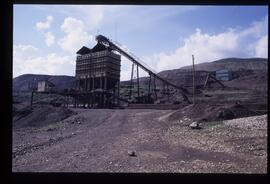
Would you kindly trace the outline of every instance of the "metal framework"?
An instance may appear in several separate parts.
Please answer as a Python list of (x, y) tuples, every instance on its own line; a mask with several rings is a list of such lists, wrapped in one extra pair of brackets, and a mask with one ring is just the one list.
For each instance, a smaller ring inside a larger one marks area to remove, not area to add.
[[(133, 87), (132, 79), (133, 75), (134, 63), (139, 69), (139, 67), (143, 70), (147, 72), (149, 75), (148, 95), (149, 100), (150, 98), (150, 92), (151, 84), (151, 80), (153, 77), (154, 85), (155, 86), (156, 86), (155, 83), (156, 79), (160, 80), (163, 84), (167, 85), (167, 87), (171, 87), (178, 90), (182, 95), (185, 101), (190, 102), (187, 96), (190, 93), (185, 88), (178, 86), (168, 81), (161, 77), (150, 69), (142, 64), (142, 62), (134, 55), (125, 49), (115, 42), (114, 42), (102, 35), (98, 35), (96, 38), (97, 42), (112, 50), (114, 50), (118, 52), (122, 55), (126, 57), (128, 59), (133, 62), (131, 76), (131, 87)], [(139, 87), (139, 82), (138, 84), (138, 89)]]
[(100, 108), (112, 106), (115, 102), (115, 98), (119, 99), (119, 97), (116, 93), (116, 87), (119, 95), (120, 71), (120, 63), (121, 59), (120, 55), (114, 53), (109, 49), (98, 43), (94, 48), (90, 49), (83, 47), (77, 52), (78, 56), (76, 62), (76, 91), (79, 92), (73, 95), (77, 102), (81, 102), (91, 108), (96, 107), (100, 107)]
[[(157, 91), (157, 80), (161, 81), (162, 90), (162, 94), (167, 96), (168, 100), (170, 100), (170, 94), (172, 90), (180, 93), (185, 101), (190, 102), (187, 95), (191, 95), (186, 88), (174, 84), (165, 79), (160, 76), (133, 54), (126, 50), (118, 43), (112, 41), (102, 35), (98, 35), (96, 39), (98, 43), (94, 48), (90, 49), (83, 47), (77, 52), (76, 67), (76, 72), (75, 76), (76, 80), (76, 85), (75, 90), (68, 91), (60, 94), (65, 96), (66, 99), (73, 98), (74, 100), (73, 107), (104, 108), (119, 106), (121, 100), (126, 103), (150, 104), (158, 98)], [(129, 59), (132, 63), (131, 77), (130, 79), (129, 100), (120, 97), (120, 77), (121, 57), (119, 53)], [(139, 68), (143, 70), (149, 74), (149, 78), (147, 86), (147, 94), (143, 94), (143, 91), (140, 91)], [(208, 79), (212, 79), (224, 87), (224, 85), (214, 77), (211, 73), (207, 73), (207, 77), (204, 83), (204, 87), (212, 81)], [(133, 92), (134, 84), (134, 78), (136, 78), (137, 90), (137, 94)], [(33, 99), (33, 93), (32, 91), (31, 100), (31, 106)], [(119, 54), (115, 53), (111, 51), (117, 51)]]

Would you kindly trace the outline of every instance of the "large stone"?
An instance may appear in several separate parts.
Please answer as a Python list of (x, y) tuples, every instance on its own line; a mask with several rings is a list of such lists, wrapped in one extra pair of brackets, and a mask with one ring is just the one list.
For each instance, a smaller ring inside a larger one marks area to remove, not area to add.
[(198, 122), (194, 122), (190, 124), (189, 127), (193, 129), (201, 129), (201, 127), (200, 127)]
[(130, 151), (129, 149), (128, 154), (130, 156), (136, 156), (135, 151)]

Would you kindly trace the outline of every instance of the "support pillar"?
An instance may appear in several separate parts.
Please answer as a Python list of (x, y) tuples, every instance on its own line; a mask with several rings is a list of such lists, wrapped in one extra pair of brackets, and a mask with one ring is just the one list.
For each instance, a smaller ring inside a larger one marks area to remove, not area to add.
[(163, 81), (163, 98), (165, 95), (165, 83)]
[(120, 78), (118, 81), (118, 91), (117, 98), (118, 96), (117, 100), (117, 104), (119, 107), (120, 103), (119, 101), (120, 93)]
[(90, 83), (89, 87), (89, 91), (91, 91), (93, 87), (91, 86), (93, 86), (92, 82), (92, 78), (90, 76), (89, 81), (89, 85)]
[(95, 78), (93, 76), (92, 81), (92, 90), (96, 89), (95, 88)]
[(84, 92), (88, 91), (87, 90), (87, 78), (85, 78), (84, 81)]
[(81, 79), (79, 79), (79, 80), (78, 84), (79, 82), (78, 87), (80, 93), (81, 91)]
[(114, 85), (113, 92), (113, 105), (115, 105), (115, 97), (116, 93), (115, 95), (115, 89), (116, 89)]
[(100, 93), (99, 96), (99, 108), (102, 108), (103, 106), (103, 93)]
[(75, 79), (75, 90), (78, 90), (78, 79)]
[(139, 80), (139, 67), (137, 64), (137, 93), (138, 99), (139, 101), (140, 93)]
[(150, 93), (151, 85), (151, 74), (148, 75), (150, 75), (149, 78), (148, 93), (148, 102), (150, 102), (150, 98), (151, 94), (150, 95), (151, 91)]
[(90, 91), (91, 89), (91, 81), (89, 77), (88, 80), (88, 86), (87, 91)]
[(155, 98), (157, 101), (157, 96), (156, 87), (156, 83), (155, 76), (153, 79), (154, 83), (154, 88)]
[(91, 93), (91, 108), (93, 108), (93, 103), (94, 105), (93, 101), (94, 103), (94, 95), (95, 94)]
[(134, 67), (134, 63), (132, 63), (132, 69), (131, 73), (130, 86), (130, 92), (129, 99), (131, 99), (133, 86), (133, 73)]
[(169, 86), (167, 84), (167, 92), (168, 102), (169, 100)]
[(107, 103), (108, 100), (107, 91), (107, 78), (105, 75), (104, 80), (104, 87), (103, 85), (104, 93), (104, 104), (107, 108), (108, 105), (108, 101)]
[(107, 90), (107, 77), (104, 77), (104, 90)]
[(193, 69), (193, 105), (195, 105), (195, 72), (194, 59), (194, 55), (192, 55), (192, 59)]
[(102, 89), (102, 77), (100, 77), (100, 89)]

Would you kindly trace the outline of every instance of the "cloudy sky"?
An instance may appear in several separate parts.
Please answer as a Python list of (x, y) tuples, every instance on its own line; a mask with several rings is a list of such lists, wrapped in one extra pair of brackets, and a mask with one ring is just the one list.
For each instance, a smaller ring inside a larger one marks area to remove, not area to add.
[[(76, 51), (83, 46), (92, 47), (96, 44), (95, 37), (97, 34), (101, 34), (120, 43), (138, 57), (155, 71), (158, 72), (164, 70), (173, 69), (192, 64), (191, 55), (195, 54), (195, 63), (207, 62), (228, 57), (239, 57), (243, 58), (256, 57), (268, 58), (268, 6), (145, 6), (107, 5), (103, 6), (95, 5), (14, 5), (13, 38), (13, 77), (28, 73), (40, 74), (63, 75), (75, 76), (75, 69)], [(121, 77), (122, 81), (130, 78), (131, 63), (122, 56)]]

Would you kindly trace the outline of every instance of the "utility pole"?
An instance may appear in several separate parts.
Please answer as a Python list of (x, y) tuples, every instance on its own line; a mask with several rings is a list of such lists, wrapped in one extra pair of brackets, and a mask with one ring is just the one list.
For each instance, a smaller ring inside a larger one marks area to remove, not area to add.
[(193, 105), (195, 105), (195, 72), (194, 59), (194, 55), (192, 55), (193, 71)]

